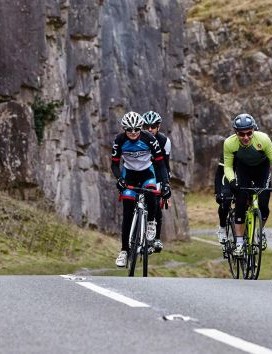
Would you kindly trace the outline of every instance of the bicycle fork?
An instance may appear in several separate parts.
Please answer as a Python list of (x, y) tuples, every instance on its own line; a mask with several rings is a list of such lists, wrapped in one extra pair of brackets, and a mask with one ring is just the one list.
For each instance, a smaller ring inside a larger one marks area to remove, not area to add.
[(248, 210), (246, 214), (246, 216), (248, 228), (247, 232), (248, 244), (252, 245), (253, 234), (255, 226), (254, 223), (255, 222), (254, 215), (254, 210), (257, 210), (258, 208), (258, 196), (257, 194), (253, 194), (252, 199), (253, 197), (252, 204), (252, 205)]
[(129, 247), (131, 247), (131, 243), (133, 234), (137, 223), (138, 218), (141, 217), (141, 220), (139, 220), (141, 226), (140, 235), (139, 245), (143, 245), (144, 237), (146, 232), (147, 218), (147, 211), (145, 207), (144, 195), (139, 195), (139, 200), (135, 209), (133, 217), (132, 224), (130, 231), (129, 238)]

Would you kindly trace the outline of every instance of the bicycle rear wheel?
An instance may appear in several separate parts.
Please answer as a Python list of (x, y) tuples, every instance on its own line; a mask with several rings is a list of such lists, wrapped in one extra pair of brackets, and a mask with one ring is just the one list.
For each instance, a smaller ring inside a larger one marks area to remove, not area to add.
[(261, 214), (259, 210), (255, 210), (254, 213), (254, 225), (252, 241), (250, 258), (251, 260), (251, 279), (257, 280), (259, 276), (261, 266), (262, 254), (262, 221)]
[(137, 219), (132, 235), (131, 239), (131, 243), (129, 251), (128, 262), (128, 276), (132, 277), (134, 276), (137, 259), (138, 253), (138, 248), (140, 239), (141, 227), (141, 220), (142, 222), (141, 214), (142, 213), (138, 212)]
[(239, 258), (233, 255), (233, 251), (235, 248), (235, 238), (234, 217), (234, 212), (232, 209), (229, 213), (227, 220), (226, 228), (227, 240), (225, 247), (230, 270), (231, 274), (234, 279), (239, 279)]

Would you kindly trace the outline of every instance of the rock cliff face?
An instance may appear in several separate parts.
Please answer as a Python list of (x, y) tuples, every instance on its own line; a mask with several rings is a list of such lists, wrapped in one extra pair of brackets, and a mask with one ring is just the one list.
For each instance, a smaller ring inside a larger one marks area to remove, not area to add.
[[(1, 189), (20, 187), (21, 193), (27, 197), (29, 188), (41, 190), (46, 198), (52, 202), (57, 212), (83, 226), (97, 228), (102, 231), (114, 234), (120, 231), (121, 206), (118, 202), (115, 182), (110, 171), (111, 145), (115, 135), (120, 131), (119, 120), (126, 111), (134, 110), (141, 113), (151, 109), (160, 112), (164, 120), (162, 129), (172, 140), (173, 197), (172, 205), (164, 224), (164, 237), (168, 239), (186, 238), (188, 225), (184, 197), (184, 189), (189, 187), (193, 172), (194, 156), (192, 127), (193, 109), (189, 83), (186, 79), (184, 56), (184, 23), (181, 2), (174, 0), (99, 0), (27, 0), (19, 1), (11, 0), (0, 4), (1, 33), (0, 38), (1, 53), (0, 60), (0, 156)], [(36, 97), (46, 104), (56, 100), (61, 103), (56, 112), (56, 119), (46, 124), (41, 145), (35, 133), (33, 106)]]
[[(250, 30), (246, 33), (240, 29), (233, 30), (229, 23), (225, 23), (219, 18), (215, 18), (204, 21), (198, 21), (191, 19), (186, 24), (187, 47), (185, 60), (189, 79), (194, 109), (192, 128), (195, 161), (193, 179), (193, 187), (198, 190), (213, 188), (214, 173), (222, 147), (223, 139), (232, 133), (231, 120), (240, 113), (247, 112), (254, 116), (260, 128), (271, 136), (272, 130), (272, 121), (271, 117), (272, 105), (271, 89), (272, 71), (272, 38), (262, 45)], [(251, 17), (250, 22), (256, 14), (252, 11), (244, 15)]]

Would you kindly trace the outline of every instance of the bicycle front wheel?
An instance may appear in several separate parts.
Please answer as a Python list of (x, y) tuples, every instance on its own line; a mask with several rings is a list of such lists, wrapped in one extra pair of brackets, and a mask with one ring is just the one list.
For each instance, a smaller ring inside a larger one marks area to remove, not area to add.
[(259, 276), (261, 266), (262, 254), (262, 220), (260, 210), (258, 210), (258, 209), (254, 211), (254, 227), (253, 231), (252, 244), (248, 247), (250, 247), (250, 252), (251, 266), (251, 279), (257, 280)]
[(137, 211), (137, 219), (132, 234), (128, 260), (128, 276), (134, 277), (132, 276), (134, 276), (137, 259), (138, 253), (138, 247), (140, 242), (141, 224), (142, 220), (141, 213)]
[(234, 279), (239, 279), (239, 258), (233, 255), (233, 251), (235, 248), (235, 238), (234, 217), (234, 213), (232, 209), (228, 215), (226, 227), (227, 241), (225, 247), (225, 252), (226, 252), (230, 270), (231, 274)]

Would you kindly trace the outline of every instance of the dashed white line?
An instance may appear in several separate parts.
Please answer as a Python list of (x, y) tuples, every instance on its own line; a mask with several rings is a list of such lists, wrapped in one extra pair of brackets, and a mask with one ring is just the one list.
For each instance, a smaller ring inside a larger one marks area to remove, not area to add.
[(264, 347), (244, 340), (239, 338), (220, 331), (215, 329), (208, 329), (204, 328), (202, 329), (195, 329), (194, 331), (198, 333), (209, 337), (213, 339), (221, 342), (251, 354), (272, 354), (272, 350), (269, 349)]
[(88, 289), (93, 291), (110, 298), (114, 300), (125, 304), (131, 307), (150, 307), (150, 305), (140, 302), (125, 296), (112, 291), (105, 288), (100, 287), (92, 283), (88, 282), (76, 282), (76, 284), (80, 285)]

